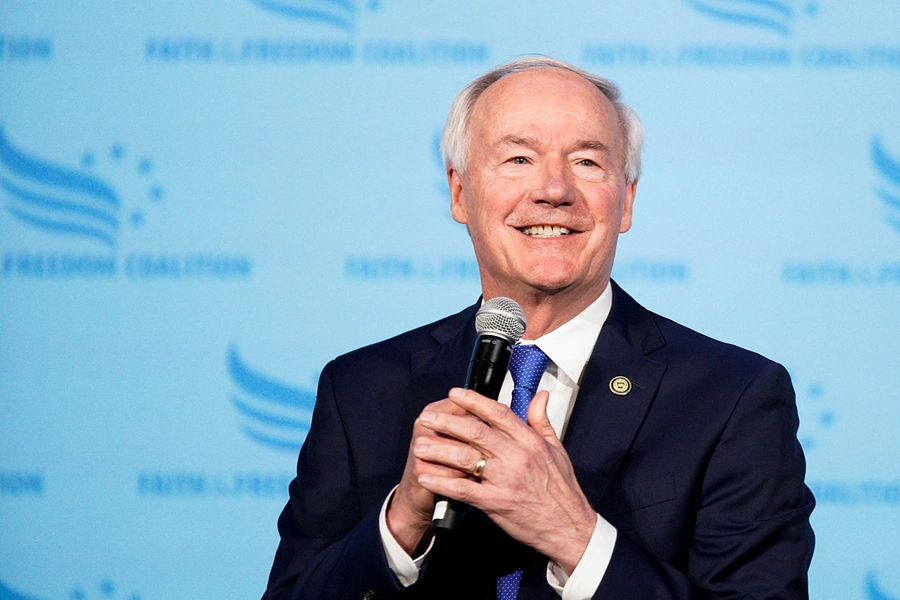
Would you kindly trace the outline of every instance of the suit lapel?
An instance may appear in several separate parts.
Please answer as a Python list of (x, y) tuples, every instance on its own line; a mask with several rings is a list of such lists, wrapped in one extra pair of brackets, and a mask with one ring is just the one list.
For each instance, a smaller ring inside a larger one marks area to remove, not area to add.
[[(570, 457), (577, 477), (589, 501), (596, 508), (631, 444), (652, 402), (666, 367), (645, 357), (647, 353), (659, 348), (665, 343), (652, 318), (651, 313), (639, 305), (613, 282), (613, 305), (587, 365), (563, 443)], [(625, 377), (631, 384), (630, 391), (621, 395), (614, 393), (610, 386), (612, 379)]]
[(401, 404), (403, 414), (399, 417), (400, 423), (396, 452), (398, 457), (404, 458), (395, 465), (394, 477), (398, 482), (402, 476), (414, 422), (425, 406), (432, 402), (445, 398), (449, 388), (464, 385), (469, 360), (476, 336), (474, 326), (474, 314), (481, 301), (477, 304), (443, 321), (429, 333), (425, 348), (410, 355), (410, 379)]
[(429, 333), (435, 346), (415, 353), (410, 356), (410, 372), (411, 376), (407, 406), (413, 410), (415, 418), (427, 404), (445, 397), (451, 387), (464, 385), (469, 362), (476, 337), (474, 318), (479, 303), (446, 320)]

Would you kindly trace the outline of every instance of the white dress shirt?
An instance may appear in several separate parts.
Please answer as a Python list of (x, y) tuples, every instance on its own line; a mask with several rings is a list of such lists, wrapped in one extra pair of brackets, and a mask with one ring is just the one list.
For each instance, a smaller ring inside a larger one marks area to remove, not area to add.
[[(562, 440), (574, 406), (584, 369), (589, 359), (612, 304), (612, 288), (609, 284), (600, 297), (574, 318), (553, 331), (533, 341), (521, 341), (520, 344), (535, 344), (551, 359), (541, 379), (538, 390), (546, 390), (550, 392), (547, 414), (554, 431)], [(547, 568), (547, 581), (564, 600), (588, 600), (593, 596), (609, 564), (617, 534), (616, 529), (598, 514), (596, 525), (588, 545), (580, 561), (570, 576), (551, 560)], [(415, 560), (407, 554), (391, 535), (386, 522), (386, 511), (393, 494), (393, 490), (383, 504), (380, 517), (380, 533), (390, 567), (404, 586), (409, 586), (418, 579), (420, 569), (432, 547)], [(514, 385), (511, 375), (507, 373), (497, 401), (509, 406)]]

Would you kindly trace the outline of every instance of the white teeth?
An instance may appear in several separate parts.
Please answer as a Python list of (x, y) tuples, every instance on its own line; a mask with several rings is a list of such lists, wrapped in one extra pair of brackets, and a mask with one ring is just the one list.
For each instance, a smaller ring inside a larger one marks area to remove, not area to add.
[(537, 226), (527, 227), (520, 229), (524, 234), (535, 237), (541, 237), (546, 238), (563, 236), (572, 233), (567, 228), (558, 226), (544, 225), (539, 225)]

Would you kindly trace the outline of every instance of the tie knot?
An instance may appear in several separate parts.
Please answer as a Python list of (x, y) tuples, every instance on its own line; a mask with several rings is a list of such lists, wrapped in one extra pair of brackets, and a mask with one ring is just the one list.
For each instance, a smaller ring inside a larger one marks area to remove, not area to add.
[(530, 390), (532, 397), (536, 391), (542, 376), (549, 362), (549, 358), (537, 345), (516, 345), (513, 349), (509, 369), (516, 388), (524, 388)]

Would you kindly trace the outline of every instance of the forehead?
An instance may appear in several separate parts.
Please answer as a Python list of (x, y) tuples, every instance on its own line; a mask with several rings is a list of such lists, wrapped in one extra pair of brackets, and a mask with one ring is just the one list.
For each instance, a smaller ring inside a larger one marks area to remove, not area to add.
[(471, 115), (469, 127), (473, 142), (491, 144), (495, 137), (514, 135), (571, 138), (600, 141), (610, 147), (618, 145), (621, 137), (621, 128), (613, 105), (595, 85), (577, 74), (553, 68), (535, 68), (512, 73), (503, 77), (488, 87), (477, 100)]

